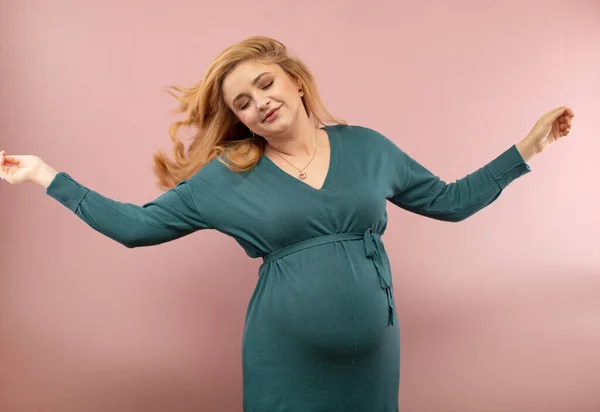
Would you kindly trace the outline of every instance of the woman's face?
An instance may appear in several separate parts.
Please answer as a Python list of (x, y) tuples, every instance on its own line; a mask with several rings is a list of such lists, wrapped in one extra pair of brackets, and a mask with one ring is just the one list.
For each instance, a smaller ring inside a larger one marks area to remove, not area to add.
[(300, 92), (301, 84), (290, 76), (277, 64), (264, 64), (248, 61), (239, 64), (224, 80), (222, 87), (223, 96), (227, 104), (240, 121), (256, 134), (265, 137), (281, 134), (291, 129), (297, 120), (299, 115), (305, 114)]

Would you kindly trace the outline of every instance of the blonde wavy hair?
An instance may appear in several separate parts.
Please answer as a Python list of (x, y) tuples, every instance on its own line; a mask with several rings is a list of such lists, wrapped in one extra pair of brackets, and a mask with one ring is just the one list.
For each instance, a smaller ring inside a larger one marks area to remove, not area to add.
[[(235, 172), (245, 172), (254, 168), (263, 154), (266, 142), (264, 138), (254, 135), (237, 117), (227, 105), (223, 97), (222, 84), (227, 75), (239, 64), (246, 61), (253, 61), (265, 64), (277, 64), (291, 77), (300, 81), (304, 92), (302, 102), (307, 114), (317, 126), (329, 124), (345, 124), (344, 121), (334, 118), (326, 109), (319, 96), (315, 80), (307, 66), (299, 59), (289, 55), (284, 44), (272, 38), (261, 36), (252, 36), (225, 49), (209, 66), (202, 80), (196, 85), (190, 88), (171, 86), (167, 90), (181, 102), (178, 112), (185, 114), (185, 118), (172, 124), (168, 133), (174, 145), (173, 151), (174, 159), (170, 159), (160, 150), (153, 155), (154, 165), (154, 172), (158, 179), (157, 185), (164, 189), (173, 188), (180, 182), (189, 178), (216, 157), (230, 169)], [(188, 149), (177, 135), (183, 127), (194, 130)]]

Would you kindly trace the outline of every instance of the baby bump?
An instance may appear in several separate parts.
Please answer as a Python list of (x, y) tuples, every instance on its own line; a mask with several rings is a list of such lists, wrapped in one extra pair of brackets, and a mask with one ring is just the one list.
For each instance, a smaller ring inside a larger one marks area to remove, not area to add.
[(357, 353), (376, 350), (393, 327), (389, 325), (389, 304), (386, 292), (383, 288), (378, 269), (371, 259), (366, 256), (361, 242), (350, 241), (330, 243), (301, 251), (261, 266), (260, 277), (248, 308), (244, 340), (244, 344), (256, 349), (259, 345), (263, 349), (299, 351), (312, 357), (331, 360), (333, 356), (352, 359)]

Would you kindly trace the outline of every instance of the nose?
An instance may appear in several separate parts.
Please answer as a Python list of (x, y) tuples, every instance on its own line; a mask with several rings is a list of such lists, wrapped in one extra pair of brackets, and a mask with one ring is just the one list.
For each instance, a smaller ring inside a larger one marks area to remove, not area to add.
[(268, 97), (264, 96), (259, 96), (257, 99), (257, 106), (259, 110), (264, 111), (264, 110), (268, 110), (270, 106), (270, 100)]

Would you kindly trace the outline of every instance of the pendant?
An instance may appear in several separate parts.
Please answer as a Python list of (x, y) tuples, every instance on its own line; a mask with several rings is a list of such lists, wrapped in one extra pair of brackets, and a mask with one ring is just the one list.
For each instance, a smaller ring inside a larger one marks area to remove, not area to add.
[(300, 171), (299, 178), (301, 180), (305, 180), (307, 175), (306, 174), (303, 170), (301, 173)]

